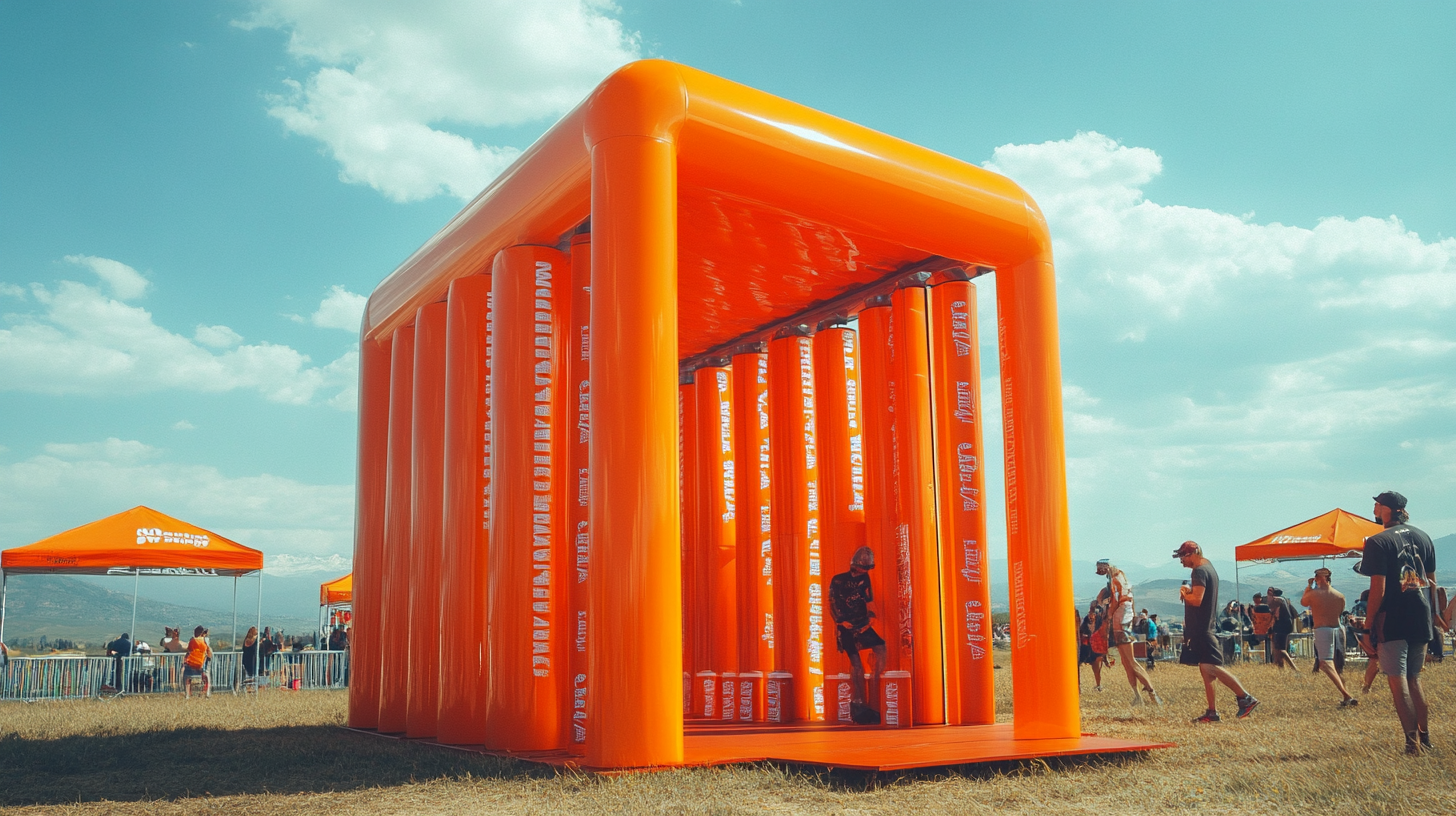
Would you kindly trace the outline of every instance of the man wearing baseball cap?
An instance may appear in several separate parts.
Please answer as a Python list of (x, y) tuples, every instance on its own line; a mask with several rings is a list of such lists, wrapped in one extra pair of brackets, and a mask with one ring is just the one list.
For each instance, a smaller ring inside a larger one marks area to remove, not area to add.
[(1367, 653), (1378, 654), (1380, 667), (1387, 677), (1404, 735), (1406, 754), (1417, 754), (1431, 747), (1428, 725), (1428, 708), (1420, 677), (1427, 643), (1435, 636), (1434, 627), (1446, 628), (1434, 606), (1436, 558), (1433, 542), (1426, 533), (1408, 524), (1407, 499), (1395, 491), (1385, 491), (1374, 497), (1374, 516), (1386, 529), (1365, 539), (1363, 557), (1355, 571), (1370, 578), (1367, 612), (1368, 632), (1361, 643)]
[(1185, 605), (1184, 626), (1185, 640), (1180, 663), (1197, 666), (1203, 679), (1207, 701), (1207, 710), (1194, 723), (1215, 723), (1221, 721), (1217, 711), (1213, 681), (1217, 679), (1236, 694), (1237, 718), (1245, 718), (1259, 705), (1259, 701), (1246, 691), (1237, 678), (1224, 668), (1222, 651), (1214, 631), (1214, 614), (1218, 606), (1219, 579), (1214, 568), (1195, 542), (1185, 541), (1172, 555), (1192, 571), (1190, 583), (1180, 588), (1180, 595)]

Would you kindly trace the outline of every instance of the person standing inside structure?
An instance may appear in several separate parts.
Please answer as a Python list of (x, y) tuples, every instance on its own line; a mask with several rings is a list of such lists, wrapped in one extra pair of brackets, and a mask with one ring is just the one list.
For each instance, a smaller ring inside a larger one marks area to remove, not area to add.
[(1134, 617), (1132, 588), (1124, 572), (1113, 565), (1108, 558), (1097, 561), (1097, 574), (1108, 578), (1107, 592), (1111, 610), (1108, 619), (1108, 641), (1118, 652), (1129, 683), (1135, 694), (1130, 704), (1134, 707), (1144, 705), (1139, 688), (1146, 689), (1153, 704), (1161, 706), (1162, 702), (1141, 664), (1135, 659), (1132, 628)]
[(1444, 624), (1434, 606), (1436, 558), (1433, 542), (1426, 533), (1408, 524), (1407, 501), (1404, 496), (1391, 490), (1374, 497), (1374, 516), (1386, 529), (1365, 539), (1363, 557), (1356, 570), (1370, 579), (1367, 613), (1367, 632), (1363, 646), (1367, 653), (1377, 653), (1381, 671), (1386, 674), (1405, 739), (1406, 754), (1417, 754), (1431, 747), (1428, 723), (1428, 707), (1420, 677), (1427, 643)]
[(1184, 628), (1185, 643), (1179, 663), (1198, 666), (1204, 684), (1208, 708), (1194, 723), (1219, 723), (1213, 683), (1216, 679), (1236, 694), (1237, 718), (1245, 718), (1259, 705), (1259, 701), (1248, 692), (1236, 677), (1223, 667), (1223, 653), (1214, 631), (1214, 619), (1218, 604), (1219, 580), (1215, 569), (1195, 542), (1185, 541), (1172, 555), (1193, 572), (1188, 585), (1180, 586), (1180, 596), (1185, 605)]
[(1301, 605), (1310, 609), (1314, 627), (1315, 662), (1317, 666), (1331, 681), (1343, 697), (1341, 707), (1355, 706), (1359, 703), (1347, 690), (1335, 664), (1336, 653), (1344, 650), (1341, 617), (1345, 609), (1345, 596), (1330, 585), (1331, 572), (1328, 568), (1319, 567), (1309, 581), (1300, 601)]
[(871, 649), (875, 657), (873, 679), (876, 689), (885, 666), (887, 653), (885, 641), (872, 626), (872, 621), (877, 615), (868, 606), (874, 600), (869, 573), (876, 565), (871, 547), (862, 546), (852, 556), (849, 571), (832, 576), (829, 588), (830, 612), (836, 624), (838, 650), (847, 654), (851, 667), (852, 715), (855, 721), (879, 722), (879, 716), (867, 717), (865, 682), (860, 650)]

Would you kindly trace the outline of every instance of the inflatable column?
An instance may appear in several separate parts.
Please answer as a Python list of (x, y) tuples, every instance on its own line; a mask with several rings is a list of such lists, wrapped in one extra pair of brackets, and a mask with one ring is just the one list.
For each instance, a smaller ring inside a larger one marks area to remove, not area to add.
[(410, 566), (410, 636), (408, 659), (410, 664), (406, 716), (406, 736), (412, 738), (435, 737), (438, 712), (440, 637), (439, 619), (443, 530), (443, 497), (446, 329), (447, 303), (433, 302), (418, 309), (416, 323), (412, 448), (412, 496)]
[(566, 431), (568, 488), (567, 517), (571, 567), (566, 576), (570, 620), (569, 655), (569, 692), (567, 745), (572, 754), (585, 754), (587, 715), (588, 632), (590, 525), (590, 480), (589, 457), (591, 436), (590, 417), (590, 234), (580, 234), (571, 241), (571, 327), (566, 346), (571, 425)]
[[(857, 334), (847, 326), (822, 325), (814, 337), (814, 368), (816, 383), (818, 444), (820, 452), (821, 517), (824, 553), (824, 586), (827, 593), (831, 576), (848, 570), (852, 554), (866, 543), (864, 504), (864, 479), (859, 391), (860, 368)], [(825, 636), (826, 674), (835, 675), (850, 672), (848, 656), (838, 650), (834, 636)], [(831, 616), (826, 619), (826, 630), (834, 633), (835, 629)], [(877, 620), (875, 629), (884, 635), (884, 623)], [(884, 603), (876, 596), (875, 608), (883, 609)]]
[(1007, 545), (1011, 616), (1015, 737), (1025, 739), (1075, 737), (1081, 732), (1074, 629), (1065, 624), (1074, 611), (1066, 488), (1066, 466), (1054, 273), (1048, 245), (1042, 254), (997, 278), (1007, 525)]
[(775, 670), (774, 651), (772, 531), (771, 518), (771, 460), (769, 408), (768, 355), (760, 351), (736, 354), (732, 359), (736, 492), (738, 604), (739, 618), (739, 669), (740, 673), (757, 672), (764, 678)]
[(943, 559), (941, 574), (946, 635), (947, 717), (950, 724), (994, 724), (994, 685), (990, 632), (990, 591), (987, 574), (986, 521), (984, 502), (983, 448), (980, 403), (980, 373), (975, 286), (958, 270), (943, 277), (929, 289), (931, 343), (941, 548)]
[(390, 337), (379, 341), (365, 339), (361, 344), (359, 399), (359, 434), (354, 565), (353, 622), (351, 636), (351, 674), (349, 692), (348, 723), (351, 728), (376, 728), (378, 724), (381, 649), (379, 635), (384, 546), (384, 511), (388, 474), (388, 448), (391, 347)]
[(453, 280), (448, 295), (445, 413), (444, 523), (443, 582), (439, 610), (441, 641), (437, 741), (444, 744), (478, 744), (484, 741), (485, 728), (483, 656), (486, 648), (486, 590), (488, 574), (490, 463), (489, 416), (490, 328), (489, 308), (491, 276), (474, 275)]
[(566, 255), (549, 247), (513, 246), (498, 253), (493, 266), (493, 362), (491, 370), (492, 505), (489, 558), (489, 675), (486, 746), (496, 750), (550, 750), (562, 747), (568, 664), (563, 573), (570, 567), (565, 537), (566, 435), (564, 380), (564, 343), (570, 306), (570, 266)]
[(703, 572), (700, 543), (701, 535), (699, 516), (700, 474), (697, 455), (699, 439), (697, 388), (692, 374), (684, 374), (679, 385), (679, 487), (682, 512), (680, 524), (682, 644), (682, 669), (684, 680), (684, 716), (698, 716), (702, 707), (694, 703), (702, 697), (696, 675), (707, 668), (706, 617), (704, 613)]
[[(708, 366), (695, 371), (696, 396), (698, 401), (699, 538), (708, 640), (708, 669), (720, 678), (726, 673), (736, 674), (738, 670), (738, 643), (736, 553), (736, 488), (732, 409), (732, 372), (727, 366)], [(721, 702), (722, 694), (715, 691), (715, 699)], [(725, 713), (718, 709), (717, 715), (720, 719)]]
[(774, 489), (773, 538), (777, 669), (793, 674), (793, 717), (803, 721), (824, 720), (824, 656), (827, 616), (821, 545), (819, 471), (812, 339), (804, 333), (777, 337), (769, 344), (770, 406)]
[(908, 549), (901, 548), (898, 502), (899, 498), (892, 402), (894, 375), (890, 361), (891, 316), (890, 297), (871, 300), (857, 317), (861, 339), (861, 385), (866, 477), (866, 538), (876, 555), (878, 568), (871, 573), (871, 581), (883, 627), (877, 629), (887, 642), (887, 669), (899, 671), (908, 669), (910, 652), (909, 561)]
[[(631, 127), (590, 127), (592, 254), (592, 427), (596, 429), (591, 448), (591, 562), (589, 642), (613, 647), (590, 649), (587, 764), (594, 767), (639, 767), (683, 762), (680, 521), (676, 473), (678, 432), (674, 420), (678, 362), (677, 287), (677, 159), (673, 140), (638, 135)], [(628, 98), (615, 107), (629, 117), (640, 108)]]
[(391, 358), (387, 493), (385, 503), (385, 529), (379, 643), (388, 653), (382, 654), (378, 730), (383, 733), (405, 732), (409, 672), (408, 647), (411, 637), (409, 618), (411, 507), (413, 376), (415, 357), (415, 327), (411, 325), (394, 330)]
[(915, 724), (943, 724), (945, 703), (943, 630), (941, 620), (940, 564), (937, 526), (931, 392), (925, 287), (917, 285), (897, 289), (892, 297), (892, 363), (896, 369), (894, 402), (896, 447), (899, 455), (901, 510), (901, 535), (909, 547), (911, 594), (913, 716)]

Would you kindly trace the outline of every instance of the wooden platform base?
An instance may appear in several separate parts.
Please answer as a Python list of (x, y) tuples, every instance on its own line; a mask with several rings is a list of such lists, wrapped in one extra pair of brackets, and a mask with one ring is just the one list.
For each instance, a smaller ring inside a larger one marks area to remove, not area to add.
[[(1011, 724), (979, 726), (924, 726), (908, 729), (812, 724), (788, 726), (743, 726), (689, 723), (685, 727), (683, 766), (702, 766), (769, 761), (866, 771), (888, 771), (1049, 757), (1134, 752), (1173, 747), (1173, 743), (1159, 742), (1149, 743), (1105, 738), (1089, 734), (1067, 739), (1016, 739)], [(511, 753), (485, 750), (482, 746), (440, 746), (588, 771), (619, 772), (623, 769), (596, 769), (583, 765), (583, 758), (560, 752)], [(378, 732), (352, 729), (371, 735)]]

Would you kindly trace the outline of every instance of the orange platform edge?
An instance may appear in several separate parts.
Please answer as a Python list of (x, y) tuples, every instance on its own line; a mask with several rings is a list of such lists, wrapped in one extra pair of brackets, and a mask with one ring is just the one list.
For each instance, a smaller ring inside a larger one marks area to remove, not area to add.
[[(853, 771), (894, 771), (1042, 758), (1137, 752), (1176, 747), (1174, 743), (1128, 741), (1084, 733), (1075, 738), (1016, 739), (1011, 723), (967, 726), (938, 725), (899, 729), (818, 723), (787, 727), (745, 724), (694, 723), (685, 728), (683, 763), (679, 766), (659, 766), (657, 770), (762, 762), (812, 765)], [(583, 764), (581, 757), (562, 752), (513, 752), (487, 751), (481, 746), (439, 745), (443, 747), (523, 760), (567, 769), (605, 773), (650, 770), (654, 768), (594, 768)], [(397, 738), (368, 729), (348, 729), (364, 734)]]

